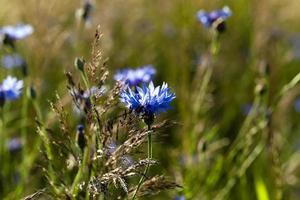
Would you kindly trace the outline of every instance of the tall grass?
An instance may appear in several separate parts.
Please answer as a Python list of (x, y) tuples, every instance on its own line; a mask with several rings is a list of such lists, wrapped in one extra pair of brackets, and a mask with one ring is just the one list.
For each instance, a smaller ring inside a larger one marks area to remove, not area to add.
[[(129, 0), (125, 2), (118, 0), (92, 1), (91, 24), (87, 24), (75, 16), (76, 10), (82, 7), (83, 2), (67, 0), (63, 1), (14, 0), (8, 1), (0, 0), (1, 5), (0, 23), (4, 25), (25, 22), (31, 24), (36, 30), (31, 36), (16, 43), (16, 50), (27, 62), (28, 74), (24, 75), (21, 69), (6, 69), (1, 65), (0, 81), (8, 75), (13, 75), (24, 81), (23, 95), (19, 100), (7, 103), (1, 108), (0, 139), (1, 152), (0, 157), (0, 199), (103, 199), (132, 198), (137, 188), (137, 199), (173, 199), (182, 195), (187, 199), (260, 199), (299, 199), (299, 112), (295, 104), (299, 96), (299, 40), (299, 3), (295, 0), (284, 2), (276, 0), (256, 1), (209, 1), (181, 0), (163, 1)], [(155, 86), (166, 81), (176, 94), (171, 110), (156, 117), (152, 127), (149, 131), (144, 122), (119, 103), (119, 93), (123, 88), (113, 80), (113, 74), (119, 69), (129, 67), (133, 68), (151, 63), (156, 69)], [(227, 28), (225, 32), (217, 36), (213, 31), (206, 29), (197, 21), (196, 14), (199, 9), (213, 10), (220, 8), (228, 4), (233, 14), (226, 22)], [(86, 90), (93, 86), (105, 86), (108, 92), (101, 96), (92, 98), (92, 110), (85, 110), (85, 102), (78, 102), (74, 95), (75, 91)], [(82, 149), (78, 146), (77, 129), (78, 124), (84, 124), (86, 147)], [(22, 150), (9, 151), (6, 144), (14, 137), (21, 138)], [(86, 60), (84, 73), (74, 67), (75, 57)], [(152, 133), (152, 158), (147, 160), (147, 134)], [(14, 51), (8, 47), (1, 46), (0, 57)], [(80, 116), (74, 111), (75, 103), (83, 110)], [(113, 141), (118, 145), (114, 152), (109, 152)], [(130, 157), (131, 165), (125, 162)], [(98, 25), (100, 32), (95, 36)], [(143, 173), (149, 164), (150, 169)]]

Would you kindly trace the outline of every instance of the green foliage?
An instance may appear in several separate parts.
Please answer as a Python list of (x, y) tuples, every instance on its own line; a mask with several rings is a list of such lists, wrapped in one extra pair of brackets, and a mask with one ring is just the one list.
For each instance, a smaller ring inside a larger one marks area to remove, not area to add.
[[(300, 37), (296, 34), (300, 31), (299, 16), (300, 5), (297, 0), (284, 2), (277, 0), (255, 1), (219, 1), (173, 0), (165, 1), (129, 0), (125, 2), (117, 0), (94, 1), (91, 16), (91, 24), (86, 24), (81, 18), (75, 17), (75, 11), (83, 5), (79, 1), (67, 0), (54, 0), (47, 2), (36, 0), (29, 0), (21, 4), (19, 0), (0, 1), (2, 14), (0, 20), (3, 25), (24, 21), (33, 25), (35, 32), (30, 37), (16, 43), (16, 51), (24, 57), (27, 63), (27, 70), (0, 68), (0, 81), (10, 74), (24, 80), (23, 96), (17, 101), (5, 103), (0, 112), (0, 199), (72, 199), (105, 198), (112, 199), (132, 197), (144, 170), (151, 165), (143, 184), (139, 190), (144, 199), (172, 199), (183, 194), (187, 200), (210, 199), (266, 200), (273, 199), (299, 199), (299, 171), (300, 167), (299, 146), (299, 110), (295, 109), (295, 102), (299, 97), (299, 48)], [(168, 82), (177, 95), (172, 110), (155, 118), (152, 141), (153, 160), (147, 160), (147, 128), (140, 119), (136, 119), (119, 104), (118, 95), (121, 87), (112, 80), (115, 70), (125, 67), (136, 67), (150, 63), (158, 70), (154, 83)], [(222, 34), (206, 29), (197, 21), (196, 14), (199, 9), (213, 10), (223, 7), (225, 2), (232, 10), (233, 15), (226, 21), (227, 29)], [(127, 177), (128, 170), (102, 152), (108, 144), (94, 133), (107, 133), (107, 140), (115, 140), (122, 147), (116, 156), (130, 155), (137, 161), (135, 177)], [(86, 113), (84, 102), (75, 102), (85, 115), (79, 115), (74, 112), (74, 91), (86, 91), (92, 86), (108, 88), (108, 95), (90, 99), (94, 109)], [(84, 123), (88, 149), (83, 150), (78, 146), (76, 138), (76, 125)], [(19, 137), (22, 142), (22, 150), (12, 153), (6, 148), (10, 138)], [(104, 184), (111, 196), (107, 197), (104, 190), (98, 191), (100, 182), (115, 176)], [(137, 140), (137, 147), (126, 153), (126, 141), (131, 143)], [(1, 45), (0, 57), (15, 50)], [(140, 140), (134, 137), (133, 132), (141, 136)], [(93, 35), (100, 23), (100, 31)]]

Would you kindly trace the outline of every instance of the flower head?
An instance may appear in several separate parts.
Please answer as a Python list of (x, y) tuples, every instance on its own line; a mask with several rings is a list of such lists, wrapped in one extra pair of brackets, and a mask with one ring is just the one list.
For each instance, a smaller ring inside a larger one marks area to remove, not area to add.
[(15, 137), (15, 138), (10, 139), (7, 143), (7, 147), (9, 151), (13, 153), (13, 152), (17, 152), (17, 151), (21, 150), (22, 146), (22, 143), (20, 138)]
[(7, 39), (14, 41), (14, 40), (18, 40), (23, 39), (32, 34), (34, 30), (32, 26), (27, 24), (18, 24), (14, 26), (11, 25), (5, 26), (1, 28), (0, 29), (0, 34), (5, 35), (6, 38), (7, 36)]
[(197, 13), (197, 17), (200, 22), (207, 28), (211, 28), (216, 21), (220, 20), (220, 25), (222, 25), (216, 28), (220, 31), (223, 31), (218, 29), (219, 28), (225, 28), (224, 26), (224, 22), (227, 18), (231, 16), (232, 13), (231, 12), (230, 8), (227, 6), (226, 6), (221, 9), (212, 11), (211, 12), (207, 12), (203, 10), (198, 11)]
[(20, 67), (25, 64), (25, 62), (23, 58), (18, 54), (9, 54), (11, 55), (6, 55), (2, 57), (1, 62), (2, 66), (3, 66), (8, 69), (16, 68)]
[(294, 108), (296, 112), (300, 112), (300, 98), (297, 98), (294, 103)]
[[(118, 144), (114, 141), (110, 141), (107, 145), (107, 147), (105, 148), (107, 148), (106, 152), (107, 156), (112, 156), (116, 150), (117, 150), (120, 145), (116, 145)], [(122, 165), (125, 167), (127, 167), (131, 166), (134, 162), (132, 158), (128, 155), (123, 155), (120, 160)]]
[(175, 200), (185, 200), (185, 198), (182, 194), (181, 196), (176, 196)]
[(84, 0), (82, 7), (77, 10), (75, 14), (78, 19), (83, 21), (83, 22), (87, 24), (85, 25), (90, 25), (91, 23), (91, 14), (93, 9), (93, 5), (91, 1), (89, 0)]
[(83, 98), (87, 98), (101, 96), (107, 92), (107, 86), (102, 86), (99, 88), (95, 86), (93, 86), (88, 90), (84, 91), (83, 95), (82, 96)]
[(3, 82), (1, 86), (0, 84), (0, 91), (4, 92), (5, 100), (15, 100), (19, 98), (22, 92), (23, 85), (23, 81), (18, 79), (14, 77), (8, 76)]
[(155, 68), (151, 65), (147, 65), (145, 66), (140, 68), (134, 69), (124, 69), (119, 71), (114, 75), (114, 79), (117, 81), (124, 82), (130, 86), (136, 86), (140, 84), (141, 83), (149, 83), (153, 78), (156, 72)]
[(160, 86), (154, 87), (154, 85), (152, 80), (148, 86), (138, 87), (136, 87), (136, 91), (135, 91), (128, 87), (127, 90), (122, 91), (120, 95), (120, 99), (122, 103), (123, 103), (130, 109), (138, 113), (140, 113), (144, 115), (144, 117), (151, 117), (155, 114), (159, 113), (164, 112), (170, 108), (170, 104), (173, 99), (175, 98), (175, 94), (171, 92), (166, 83), (164, 83)]

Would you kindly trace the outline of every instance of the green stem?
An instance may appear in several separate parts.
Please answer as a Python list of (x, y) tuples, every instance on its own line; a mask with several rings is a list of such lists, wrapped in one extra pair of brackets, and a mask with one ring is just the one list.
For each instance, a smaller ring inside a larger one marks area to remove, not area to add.
[(79, 169), (74, 180), (71, 188), (71, 192), (74, 199), (77, 196), (78, 192), (78, 186), (79, 184), (82, 180), (85, 174), (86, 175), (88, 171), (88, 165), (90, 161), (90, 151), (91, 141), (91, 137), (88, 138), (88, 143), (84, 151), (84, 153), (83, 160)]
[[(131, 200), (134, 200), (136, 197), (141, 186), (144, 181), (150, 167), (150, 166), (149, 162), (146, 166), (146, 167), (142, 176), (139, 181), (137, 188), (135, 191), (135, 192)], [(149, 130), (148, 135), (148, 157), (146, 157), (150, 160), (152, 157), (152, 141), (150, 129), (150, 125), (148, 125), (148, 132)]]
[(88, 91), (90, 90), (90, 88), (86, 73), (84, 71), (80, 71), (81, 76), (84, 82), (85, 86)]

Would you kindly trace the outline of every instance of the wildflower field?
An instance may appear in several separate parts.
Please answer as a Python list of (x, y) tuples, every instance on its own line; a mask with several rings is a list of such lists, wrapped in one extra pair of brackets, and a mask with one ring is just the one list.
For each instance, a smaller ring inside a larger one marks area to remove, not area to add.
[(57, 200), (118, 200), (156, 199), (161, 200), (300, 200), (300, 0), (226, 0), (222, 1), (186, 0), (47, 0), (0, 0), (0, 200)]

